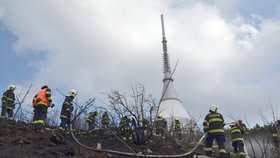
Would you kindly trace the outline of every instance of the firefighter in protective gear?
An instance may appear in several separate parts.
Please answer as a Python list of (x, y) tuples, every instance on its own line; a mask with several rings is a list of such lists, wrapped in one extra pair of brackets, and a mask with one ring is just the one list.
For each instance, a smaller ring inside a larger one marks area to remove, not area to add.
[(107, 111), (105, 112), (104, 113), (102, 116), (101, 120), (102, 128), (108, 128), (109, 126), (109, 116)]
[(74, 109), (73, 104), (73, 100), (77, 94), (77, 91), (75, 89), (71, 89), (68, 94), (65, 98), (65, 99), (63, 103), (60, 116), (61, 121), (59, 129), (63, 131), (65, 131), (67, 125), (69, 127), (71, 116), (71, 114)]
[(167, 123), (165, 119), (160, 116), (157, 116), (156, 120), (155, 121), (156, 134), (158, 135), (162, 135), (160, 136), (164, 137), (164, 134), (167, 127)]
[(244, 143), (243, 134), (247, 133), (247, 129), (245, 125), (245, 124), (242, 123), (242, 121), (237, 121), (239, 122), (234, 122), (234, 123), (230, 125), (230, 129), (229, 130), (231, 135), (232, 145), (234, 149), (233, 154), (233, 158), (245, 158), (246, 154), (245, 156), (244, 147)]
[(273, 142), (276, 148), (279, 150), (280, 144), (280, 120), (277, 120), (273, 126), (272, 129), (272, 134)]
[(33, 123), (32, 121), (34, 131), (42, 131), (42, 128), (43, 130), (45, 124), (45, 120), (47, 116), (47, 111), (48, 107), (54, 107), (54, 104), (52, 104), (51, 89), (47, 88), (49, 87), (45, 85), (46, 86), (41, 87), (41, 90), (34, 96), (33, 101), (34, 112)]
[(207, 136), (205, 140), (205, 144), (206, 148), (205, 147), (206, 155), (208, 156), (212, 156), (212, 142), (216, 139), (219, 149), (219, 154), (221, 158), (227, 157), (226, 156), (225, 143), (224, 145), (225, 139), (224, 130), (223, 128), (225, 124), (224, 121), (223, 116), (219, 113), (217, 111), (217, 106), (215, 105), (211, 105), (209, 110), (209, 114), (207, 114), (204, 120), (203, 125), (203, 129), (206, 134), (207, 132)]
[(1, 118), (5, 118), (6, 114), (6, 112), (9, 118), (9, 120), (12, 120), (13, 118), (13, 110), (15, 107), (15, 97), (14, 93), (15, 87), (14, 85), (9, 85), (8, 89), (3, 93), (2, 100), (2, 105)]
[(248, 129), (241, 119), (240, 118), (237, 122), (241, 129), (242, 134), (244, 135), (245, 134), (249, 134), (249, 130)]
[(88, 125), (88, 130), (92, 130), (95, 129), (96, 125), (96, 118), (98, 114), (98, 112), (96, 111), (92, 112), (90, 112), (88, 117), (86, 121), (87, 121)]
[(122, 117), (120, 121), (119, 128), (120, 135), (122, 139), (122, 140), (127, 141), (133, 138), (130, 136), (130, 125), (129, 127), (130, 120), (127, 116), (123, 116), (125, 117)]
[(182, 132), (181, 127), (182, 129), (181, 125), (180, 120), (178, 117), (175, 117), (175, 129), (174, 127), (175, 134), (175, 138), (181, 140), (182, 138)]

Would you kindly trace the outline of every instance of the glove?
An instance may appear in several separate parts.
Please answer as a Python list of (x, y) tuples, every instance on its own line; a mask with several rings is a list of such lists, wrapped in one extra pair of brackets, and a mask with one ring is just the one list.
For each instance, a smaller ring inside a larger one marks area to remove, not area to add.
[(53, 108), (55, 105), (56, 104), (51, 104), (51, 108)]
[(207, 129), (203, 129), (204, 133), (207, 133), (209, 131)]

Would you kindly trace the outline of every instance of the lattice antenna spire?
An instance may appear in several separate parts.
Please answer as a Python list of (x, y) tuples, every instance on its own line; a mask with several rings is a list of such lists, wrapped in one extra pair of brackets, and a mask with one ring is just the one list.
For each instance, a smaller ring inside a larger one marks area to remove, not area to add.
[(171, 70), (169, 61), (169, 56), (167, 52), (167, 41), (165, 35), (164, 20), (163, 14), (161, 14), (161, 18), (162, 32), (163, 40), (162, 38), (163, 50), (163, 64), (164, 68), (163, 69), (164, 73), (169, 72), (170, 74)]

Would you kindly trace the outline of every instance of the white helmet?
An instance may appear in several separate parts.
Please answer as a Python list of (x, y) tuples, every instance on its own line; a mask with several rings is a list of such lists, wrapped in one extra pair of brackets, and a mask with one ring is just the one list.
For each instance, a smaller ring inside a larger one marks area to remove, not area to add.
[(75, 89), (71, 89), (68, 94), (70, 95), (68, 96), (73, 96), (74, 97), (77, 95), (77, 91)]
[(15, 85), (11, 84), (8, 86), (8, 90), (14, 90), (16, 88)]
[(216, 105), (213, 104), (211, 105), (209, 110), (213, 112), (217, 112), (217, 108), (218, 109)]

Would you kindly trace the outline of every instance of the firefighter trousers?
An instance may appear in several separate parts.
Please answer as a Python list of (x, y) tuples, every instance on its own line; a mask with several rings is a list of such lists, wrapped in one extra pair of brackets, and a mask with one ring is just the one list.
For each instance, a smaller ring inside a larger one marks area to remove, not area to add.
[(59, 129), (63, 130), (64, 132), (66, 128), (67, 125), (69, 128), (70, 120), (71, 119), (61, 118), (61, 121)]
[(208, 134), (205, 140), (205, 145), (206, 155), (208, 156), (212, 156), (212, 144), (214, 140), (216, 140), (218, 144), (219, 152), (219, 157), (221, 158), (225, 158), (226, 156), (225, 143), (224, 145), (225, 141), (225, 137), (224, 134)]
[(2, 118), (6, 118), (6, 113), (8, 116), (10, 121), (11, 120), (13, 119), (13, 108), (11, 107), (2, 106), (1, 117)]
[(234, 155), (239, 155), (240, 158), (245, 158), (244, 145), (243, 141), (239, 140), (238, 141), (234, 141), (232, 144), (232, 145), (234, 149), (234, 152), (233, 150)]
[(36, 132), (36, 130), (40, 130), (44, 128), (45, 122), (45, 120), (47, 116), (47, 109), (48, 107), (44, 105), (40, 104), (39, 104), (35, 106), (34, 109), (34, 115), (32, 125), (33, 123), (33, 128)]

